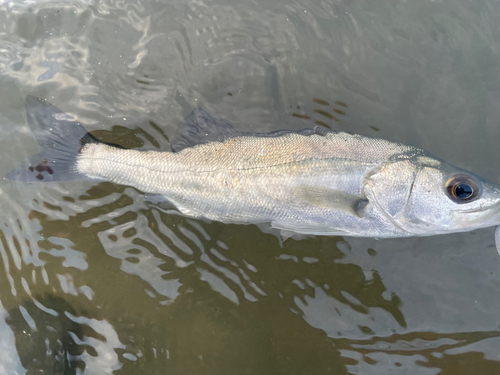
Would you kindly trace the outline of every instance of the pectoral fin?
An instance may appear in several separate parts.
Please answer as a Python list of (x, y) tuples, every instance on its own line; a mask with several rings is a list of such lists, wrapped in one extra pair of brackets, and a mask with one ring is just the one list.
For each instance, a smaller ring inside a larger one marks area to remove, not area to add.
[(351, 214), (355, 216), (361, 216), (361, 211), (364, 207), (367, 200), (343, 191), (331, 189), (323, 187), (309, 186), (299, 186), (292, 189), (292, 194), (298, 199), (312, 205)]

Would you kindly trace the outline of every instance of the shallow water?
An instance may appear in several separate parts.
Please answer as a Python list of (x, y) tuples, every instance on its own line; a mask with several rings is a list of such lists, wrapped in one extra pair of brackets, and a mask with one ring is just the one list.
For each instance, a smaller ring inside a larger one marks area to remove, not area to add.
[[(165, 214), (146, 204), (138, 190), (108, 183), (25, 184), (2, 181), (0, 193), (0, 374), (162, 374), (472, 374), (500, 374), (500, 259), (495, 249), (492, 229), (437, 237), (383, 240), (332, 237), (283, 242), (253, 226), (227, 225)], [(489, 1), (419, 2), (391, 1), (182, 1), (0, 1), (0, 176), (38, 149), (25, 123), (24, 96), (41, 96), (78, 119), (99, 138), (128, 147), (169, 150), (169, 140), (192, 108), (199, 106), (232, 122), (238, 130), (256, 132), (322, 126), (412, 144), (499, 183), (500, 95), (500, 3)]]

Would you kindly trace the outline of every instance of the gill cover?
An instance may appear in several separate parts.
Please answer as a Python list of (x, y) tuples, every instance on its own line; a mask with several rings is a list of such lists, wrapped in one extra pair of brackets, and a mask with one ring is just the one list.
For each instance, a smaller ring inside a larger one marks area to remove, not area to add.
[(419, 169), (411, 160), (400, 160), (402, 161), (391, 162), (384, 165), (369, 175), (365, 181), (364, 192), (369, 201), (381, 210), (393, 220), (398, 220), (404, 217), (410, 198), (412, 191), (414, 182)]

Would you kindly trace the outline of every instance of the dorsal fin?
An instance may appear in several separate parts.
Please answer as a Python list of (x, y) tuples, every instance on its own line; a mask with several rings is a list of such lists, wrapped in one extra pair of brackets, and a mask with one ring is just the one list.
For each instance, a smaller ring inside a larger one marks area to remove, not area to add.
[(221, 142), (229, 138), (233, 138), (242, 134), (235, 130), (231, 124), (224, 120), (215, 118), (203, 109), (199, 108), (194, 110), (185, 118), (183, 126), (179, 129), (171, 143), (171, 147), (174, 152), (178, 152), (185, 148), (216, 141)]
[(215, 118), (202, 108), (196, 108), (184, 120), (184, 124), (176, 133), (171, 143), (171, 147), (174, 152), (178, 152), (186, 148), (215, 141), (222, 142), (227, 139), (242, 136), (269, 137), (279, 137), (288, 134), (298, 134), (307, 136), (314, 135), (319, 135), (324, 136), (330, 133), (337, 133), (320, 126), (313, 128), (307, 128), (296, 131), (294, 130), (280, 130), (267, 133), (252, 133), (246, 132), (242, 133), (235, 130), (231, 124), (225, 120)]
[(280, 137), (289, 134), (298, 134), (308, 136), (316, 134), (323, 135), (316, 132), (316, 130), (311, 128), (303, 128), (305, 129), (297, 130), (279, 130), (266, 133), (243, 133), (243, 135), (253, 136), (258, 137)]

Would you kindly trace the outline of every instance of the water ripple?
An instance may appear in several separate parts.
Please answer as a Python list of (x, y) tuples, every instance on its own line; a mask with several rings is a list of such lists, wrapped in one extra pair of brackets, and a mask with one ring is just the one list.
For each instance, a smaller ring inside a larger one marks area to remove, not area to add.
[[(233, 373), (244, 369), (250, 373), (357, 373), (384, 374), (400, 371), (413, 374), (458, 373), (462, 362), (498, 374), (498, 338), (494, 292), (498, 279), (493, 259), (481, 250), (493, 245), (490, 239), (472, 240), (464, 234), (451, 239), (388, 241), (322, 238), (282, 242), (254, 226), (224, 225), (165, 213), (145, 201), (140, 191), (108, 183), (68, 183), (29, 186), (5, 182), (0, 193), (0, 303), (0, 372), (91, 373)], [(283, 128), (296, 129), (315, 125), (414, 143), (451, 160), (462, 160), (475, 170), (497, 174), (491, 151), (480, 139), (498, 137), (498, 8), (494, 3), (393, 2), (305, 1), (279, 0), (265, 3), (164, 0), (56, 1), (0, 1), (0, 47), (2, 172), (7, 172), (15, 162), (35, 152), (20, 99), (29, 94), (46, 98), (86, 125), (99, 139), (135, 149), (168, 150), (170, 139), (189, 110), (200, 106), (233, 122), (239, 130), (261, 132)], [(463, 137), (464, 132), (482, 137)]]

